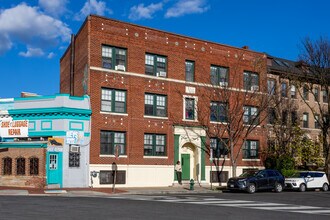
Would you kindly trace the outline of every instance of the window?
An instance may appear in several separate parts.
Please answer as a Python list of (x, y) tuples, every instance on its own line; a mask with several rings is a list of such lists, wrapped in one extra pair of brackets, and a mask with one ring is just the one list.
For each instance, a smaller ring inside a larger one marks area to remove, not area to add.
[[(114, 177), (115, 171), (111, 170), (112, 171), (107, 171), (101, 170), (100, 173), (100, 184), (113, 184), (114, 182)], [(121, 170), (117, 170), (116, 173), (116, 179), (115, 184), (126, 184), (126, 171)]]
[(157, 55), (153, 54), (146, 54), (145, 57), (145, 73), (148, 75), (158, 76), (162, 77), (166, 77), (167, 62), (167, 58), (164, 56)]
[(12, 159), (8, 157), (4, 157), (6, 158), (3, 158), (3, 175), (11, 175), (12, 173)]
[(327, 91), (324, 89), (322, 90), (323, 102), (324, 103), (328, 103), (328, 99), (329, 100)]
[(291, 121), (292, 125), (296, 125), (298, 123), (298, 119), (297, 112), (296, 111), (292, 111), (291, 114)]
[(190, 120), (195, 120), (195, 99), (193, 98), (185, 98), (185, 119)]
[(281, 85), (281, 96), (283, 97), (287, 97), (287, 83), (286, 82), (282, 82)]
[(144, 134), (144, 155), (147, 156), (165, 156), (166, 154), (166, 135), (154, 134)]
[(228, 110), (228, 105), (226, 103), (216, 102), (211, 102), (211, 107), (210, 112), (211, 110), (210, 116), (210, 120), (216, 122), (227, 122), (228, 120), (227, 116)]
[(316, 129), (319, 129), (320, 127), (320, 118), (318, 114), (315, 114), (314, 119), (314, 125)]
[(163, 95), (151, 94), (145, 94), (145, 115), (153, 116), (166, 117), (167, 113), (167, 107), (166, 109), (167, 103), (167, 97)]
[(249, 72), (245, 71), (243, 75), (244, 75), (244, 79), (243, 77), (244, 83), (244, 89), (246, 90), (259, 91), (259, 75), (257, 73)]
[(276, 118), (276, 112), (274, 108), (271, 108), (267, 111), (269, 111), (268, 114), (268, 123), (271, 124), (275, 124)]
[(210, 138), (210, 148), (212, 151), (213, 157), (216, 158), (220, 158), (223, 154), (223, 156), (228, 154), (228, 139)]
[(243, 108), (244, 112), (243, 119), (244, 124), (253, 124), (255, 125), (259, 123), (258, 110), (258, 108), (256, 107), (248, 106), (244, 106)]
[(112, 46), (102, 45), (102, 67), (104, 68), (118, 70), (122, 71), (126, 71), (126, 49), (113, 47)]
[(247, 140), (244, 142), (243, 151), (243, 158), (246, 159), (254, 159), (258, 158), (258, 155), (259, 141), (253, 140)]
[(105, 131), (101, 131), (101, 143), (100, 154), (103, 155), (125, 155), (126, 153), (126, 134), (125, 132)]
[(185, 64), (185, 73), (186, 81), (190, 82), (194, 82), (194, 76), (195, 66), (195, 62), (193, 61), (186, 61)]
[(110, 112), (121, 113), (125, 113), (126, 111), (126, 91), (112, 89), (102, 88), (101, 107), (101, 111)]
[(308, 128), (308, 120), (309, 114), (307, 113), (303, 113), (303, 126), (304, 128)]
[(287, 123), (288, 117), (288, 111), (287, 110), (283, 110), (282, 113), (282, 125), (285, 125)]
[(32, 158), (30, 158), (30, 175), (38, 175), (39, 173), (39, 159), (34, 157)]
[(228, 76), (229, 68), (217, 66), (213, 66), (213, 64), (210, 69), (211, 71), (211, 84), (213, 85), (228, 86)]
[(69, 167), (80, 167), (80, 147), (78, 146), (71, 146), (71, 148), (75, 149), (74, 151), (71, 149), (70, 148), (69, 155)]
[(291, 95), (291, 98), (296, 98), (296, 89), (295, 85), (291, 85), (290, 91)]
[(308, 88), (306, 84), (303, 88), (303, 98), (304, 100), (308, 100)]
[(319, 88), (315, 87), (313, 90), (315, 91), (313, 91), (314, 95), (314, 98), (316, 102), (319, 102), (320, 98), (319, 97)]
[(16, 171), (17, 175), (25, 175), (25, 158), (19, 157), (21, 158), (17, 158), (16, 163)]
[(276, 83), (277, 82), (273, 79), (268, 79), (267, 83), (268, 89), (268, 94), (271, 95), (275, 95)]

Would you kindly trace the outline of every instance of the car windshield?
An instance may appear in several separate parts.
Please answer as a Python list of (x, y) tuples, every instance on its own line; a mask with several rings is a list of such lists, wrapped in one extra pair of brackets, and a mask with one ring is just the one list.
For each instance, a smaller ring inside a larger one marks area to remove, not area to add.
[(300, 178), (307, 177), (308, 173), (309, 172), (298, 172), (294, 173), (291, 177), (296, 178)]
[(250, 177), (255, 175), (258, 171), (249, 171), (245, 172), (238, 176), (241, 177)]

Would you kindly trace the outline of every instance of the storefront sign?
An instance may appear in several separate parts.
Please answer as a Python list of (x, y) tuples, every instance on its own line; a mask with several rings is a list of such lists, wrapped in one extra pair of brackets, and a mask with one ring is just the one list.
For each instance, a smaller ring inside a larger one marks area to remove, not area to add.
[(66, 144), (81, 145), (85, 144), (84, 143), (84, 132), (80, 131), (67, 131), (66, 134)]
[(4, 138), (24, 137), (28, 137), (28, 130), (29, 124), (28, 120), (16, 120), (18, 121), (10, 120), (1, 120), (0, 123), (0, 136)]

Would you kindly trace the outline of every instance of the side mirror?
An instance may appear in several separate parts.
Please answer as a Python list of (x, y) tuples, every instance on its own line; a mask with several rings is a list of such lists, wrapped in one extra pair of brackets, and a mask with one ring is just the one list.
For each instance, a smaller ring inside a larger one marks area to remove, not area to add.
[(307, 178), (311, 178), (310, 174), (309, 176), (308, 174)]

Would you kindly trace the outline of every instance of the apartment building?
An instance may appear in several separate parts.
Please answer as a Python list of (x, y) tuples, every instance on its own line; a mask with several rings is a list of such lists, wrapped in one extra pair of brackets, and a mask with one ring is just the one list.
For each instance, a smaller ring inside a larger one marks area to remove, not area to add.
[[(87, 17), (77, 34), (73, 36), (70, 44), (60, 61), (60, 92), (77, 96), (90, 95), (92, 108), (91, 124), (90, 163), (91, 180), (90, 184), (94, 187), (110, 187), (116, 178), (116, 184), (122, 187), (133, 186), (168, 186), (177, 183), (173, 165), (181, 160), (183, 181), (193, 179), (201, 184), (208, 184), (213, 181), (212, 165), (209, 158), (213, 156), (209, 148), (216, 149), (221, 145), (219, 139), (229, 137), (226, 133), (212, 137), (208, 132), (220, 124), (220, 126), (227, 124), (225, 109), (245, 98), (242, 94), (256, 92), (260, 93), (267, 92), (266, 55), (249, 50), (247, 47), (238, 48), (189, 37), (93, 15)], [(233, 154), (238, 154), (237, 175), (245, 169), (263, 168), (262, 160), (263, 152), (267, 144), (264, 122), (261, 122), (254, 131), (236, 143), (244, 148), (234, 148)], [(252, 101), (247, 105), (240, 106), (240, 113), (244, 113), (244, 122), (248, 123), (258, 110), (258, 103)], [(231, 174), (232, 165), (228, 156), (224, 162), (223, 176), (220, 182), (225, 182)], [(230, 90), (234, 95), (224, 103), (223, 98), (218, 91)], [(200, 123), (207, 118), (207, 123)], [(260, 65), (255, 66), (257, 59)]]

